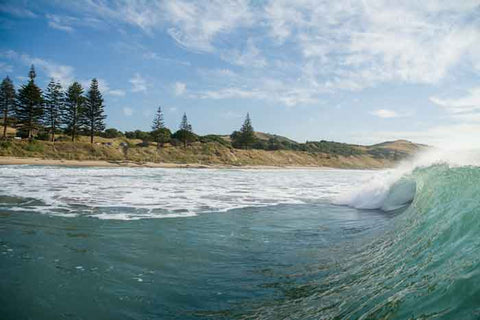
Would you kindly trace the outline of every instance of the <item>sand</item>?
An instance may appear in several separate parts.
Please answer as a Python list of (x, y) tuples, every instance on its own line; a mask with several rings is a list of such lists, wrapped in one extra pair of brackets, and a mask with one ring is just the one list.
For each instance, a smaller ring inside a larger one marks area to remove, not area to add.
[(220, 165), (212, 165), (196, 163), (183, 164), (177, 163), (164, 163), (142, 162), (120, 161), (88, 160), (72, 160), (52, 159), (30, 158), (8, 157), (0, 157), (0, 165), (30, 165), (53, 166), (89, 167), (134, 167), (157, 168), (188, 168), (233, 169), (318, 169), (325, 170), (334, 168), (322, 167), (282, 166), (242, 166)]

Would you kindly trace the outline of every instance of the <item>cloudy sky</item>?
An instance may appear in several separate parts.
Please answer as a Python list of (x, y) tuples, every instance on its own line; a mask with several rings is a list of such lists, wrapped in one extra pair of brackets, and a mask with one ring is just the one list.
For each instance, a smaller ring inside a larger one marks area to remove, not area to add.
[(251, 115), (255, 130), (285, 135), (299, 141), (323, 139), (366, 144), (401, 138), (432, 144), (465, 141), (480, 143), (480, 0), (412, 1), (355, 0), (327, 1), (316, 0), (276, 1), (178, 0), (84, 1), (0, 0), (0, 70), (2, 77), (9, 75), (17, 85), (25, 83), (30, 63), (36, 65), (39, 84), (44, 88), (52, 76), (66, 86), (76, 79), (86, 86), (92, 77), (99, 78), (104, 95), (108, 114), (107, 125), (123, 130), (148, 129), (157, 106), (163, 106), (167, 125), (175, 129), (186, 111), (196, 132), (225, 134), (240, 126), (247, 112)]

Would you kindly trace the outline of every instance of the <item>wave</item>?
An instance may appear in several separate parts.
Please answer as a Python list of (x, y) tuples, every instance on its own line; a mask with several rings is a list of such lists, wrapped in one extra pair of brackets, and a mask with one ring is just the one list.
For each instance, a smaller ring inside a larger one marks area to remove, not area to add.
[(345, 193), (340, 194), (334, 198), (333, 203), (339, 205), (345, 205), (359, 209), (380, 209), (384, 211), (390, 211), (398, 209), (411, 203), (414, 199), (417, 192), (417, 178), (413, 173), (419, 169), (437, 165), (444, 165), (451, 168), (468, 166), (477, 167), (480, 165), (480, 152), (476, 151), (442, 150), (434, 149), (420, 155), (414, 160), (400, 164), (397, 168), (375, 174), (370, 177), (361, 184), (358, 188)]
[(392, 223), (387, 230), (362, 244), (356, 253), (346, 259), (331, 266), (320, 265), (318, 270), (328, 270), (326, 278), (321, 272), (316, 280), (310, 273), (311, 282), (299, 284), (288, 290), (301, 293), (301, 297), (292, 300), (286, 299), (277, 304), (263, 306), (255, 310), (255, 318), (260, 319), (277, 319), (288, 310), (289, 317), (295, 319), (478, 319), (480, 290), (480, 193), (480, 167), (471, 159), (463, 164), (444, 161), (416, 166), (411, 170), (400, 169), (378, 174), (371, 178), (364, 189), (341, 196), (342, 200), (355, 207), (389, 210), (403, 206), (401, 213), (392, 216)]

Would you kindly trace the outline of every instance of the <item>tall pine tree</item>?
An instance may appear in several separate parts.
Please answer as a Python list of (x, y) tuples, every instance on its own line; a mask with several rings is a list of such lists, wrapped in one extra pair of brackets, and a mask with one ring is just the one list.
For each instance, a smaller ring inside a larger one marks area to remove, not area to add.
[(21, 130), (25, 132), (30, 141), (33, 137), (34, 130), (38, 130), (44, 111), (42, 93), (41, 89), (35, 84), (34, 80), (36, 76), (34, 67), (32, 64), (29, 74), (30, 79), (27, 85), (24, 85), (19, 89), (17, 97), (17, 103), (16, 114), (17, 122), (20, 126)]
[(238, 131), (234, 131), (231, 136), (232, 140), (232, 143), (234, 147), (239, 147), (247, 149), (256, 142), (256, 138), (254, 130), (252, 125), (251, 122), (249, 114), (247, 113), (245, 120), (240, 130)]
[(172, 137), (178, 139), (183, 142), (184, 147), (186, 148), (187, 144), (193, 141), (195, 141), (196, 137), (194, 133), (193, 132), (191, 124), (188, 122), (188, 118), (187, 117), (185, 112), (180, 123), (179, 130)]
[(9, 119), (13, 113), (15, 109), (15, 98), (16, 96), (14, 86), (12, 82), (8, 76), (1, 82), (0, 88), (0, 111), (3, 117), (3, 138), (6, 138), (7, 127)]
[(192, 128), (191, 124), (188, 121), (188, 119), (186, 113), (183, 114), (182, 120), (179, 127), (181, 131), (182, 130), (183, 130), (191, 132), (193, 131)]
[(94, 141), (94, 135), (105, 130), (105, 122), (106, 116), (104, 112), (104, 108), (102, 95), (98, 87), (98, 82), (95, 78), (92, 79), (89, 91), (87, 93), (85, 107), (81, 117), (83, 126), (90, 135), (90, 141), (92, 145)]
[(158, 107), (157, 111), (153, 120), (152, 127), (152, 131), (159, 130), (157, 129), (165, 128), (165, 126), (163, 114), (161, 107)]
[(62, 112), (64, 109), (65, 100), (65, 96), (60, 83), (53, 80), (52, 78), (48, 85), (44, 96), (45, 106), (45, 124), (51, 134), (51, 141), (54, 142), (55, 140), (55, 131), (59, 128), (61, 124), (61, 120)]
[(62, 114), (62, 120), (66, 127), (69, 132), (70, 132), (72, 141), (75, 141), (75, 138), (80, 128), (80, 120), (83, 110), (85, 103), (85, 98), (83, 95), (83, 89), (79, 82), (74, 82), (68, 89), (66, 95), (65, 106), (64, 111)]

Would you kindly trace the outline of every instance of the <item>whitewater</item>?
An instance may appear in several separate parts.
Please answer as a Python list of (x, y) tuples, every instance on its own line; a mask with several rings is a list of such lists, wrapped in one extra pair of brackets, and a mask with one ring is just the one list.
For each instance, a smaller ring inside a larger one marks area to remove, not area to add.
[(34, 314), (37, 319), (67, 318), (168, 319), (479, 319), (480, 312), (480, 153), (462, 150), (430, 150), (390, 170), (290, 170), (103, 168), (82, 168), (26, 166), (0, 166), (0, 273), (0, 308), (6, 319), (25, 319)]

